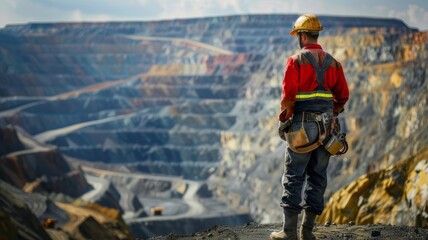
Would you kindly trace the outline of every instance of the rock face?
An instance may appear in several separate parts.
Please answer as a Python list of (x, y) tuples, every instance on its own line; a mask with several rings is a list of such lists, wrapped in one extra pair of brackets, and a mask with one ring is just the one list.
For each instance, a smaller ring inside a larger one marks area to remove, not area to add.
[[(119, 204), (120, 199), (120, 195), (118, 191), (115, 186), (110, 183), (107, 179), (97, 178), (89, 176), (86, 176), (86, 179), (94, 186), (100, 185), (103, 186), (96, 194), (91, 194), (91, 192), (82, 196), (82, 199), (89, 202), (94, 202), (99, 204), (110, 208), (119, 210), (119, 211), (123, 212), (122, 208)], [(140, 209), (142, 207), (141, 203), (140, 205)]]
[(0, 132), (0, 141), (2, 145), (0, 149), (0, 156), (5, 155), (12, 152), (23, 150), (25, 149), (25, 147), (19, 139), (17, 135), (16, 129), (11, 126), (4, 126), (6, 127), (2, 127), (2, 129)]
[[(72, 170), (59, 151), (47, 145), (39, 143), (22, 131), (11, 127), (0, 127), (0, 135), (9, 136), (12, 143), (17, 142), (16, 146), (6, 143), (2, 150), (6, 155), (1, 156), (0, 181), (0, 240), (26, 239), (30, 240), (37, 239), (133, 239), (118, 210), (110, 209), (91, 203), (85, 203), (78, 205), (70, 202), (92, 188), (86, 180), (81, 170)], [(42, 229), (42, 223), (47, 219), (54, 219), (57, 228)], [(108, 202), (104, 196), (100, 202), (120, 210), (120, 205), (115, 200)], [(63, 202), (57, 202), (56, 199), (63, 199)]]
[(0, 185), (3, 190), (9, 195), (25, 203), (34, 215), (39, 221), (43, 221), (48, 218), (56, 220), (56, 225), (60, 226), (70, 220), (65, 212), (60, 209), (51, 199), (44, 195), (37, 193), (26, 193), (21, 190), (14, 187), (0, 180)]
[[(281, 211), (278, 204), (282, 191), (280, 183), (285, 145), (276, 134), (281, 82), (285, 59), (297, 51), (297, 42), (288, 33), (297, 15), (247, 15), (238, 16), (151, 22), (52, 24), (32, 24), (8, 26), (0, 31), (0, 125), (5, 126), (9, 124), (18, 125), (41, 142), (54, 145), (70, 159), (80, 159), (83, 164), (98, 168), (138, 174), (138, 190), (143, 193), (175, 196), (186, 195), (186, 190), (170, 191), (177, 178), (208, 183), (210, 192), (206, 193), (224, 202), (231, 208), (250, 212), (258, 222), (281, 222)], [(320, 17), (325, 28), (320, 39), (322, 46), (342, 63), (351, 92), (351, 98), (340, 120), (347, 133), (350, 150), (348, 155), (330, 160), (328, 196), (364, 174), (376, 174), (399, 161), (421, 153), (428, 146), (427, 111), (427, 54), (428, 33), (408, 28), (402, 21), (386, 19)], [(9, 170), (26, 158), (8, 154), (3, 158), (8, 167), (3, 170), (14, 173), (5, 180), (20, 182), (13, 174), (21, 173), (33, 182), (29, 168)], [(167, 181), (148, 179), (144, 174), (153, 174), (174, 177)], [(409, 192), (427, 191), (416, 181)], [(113, 182), (120, 182), (126, 178), (114, 179), (117, 173), (108, 173)], [(188, 182), (194, 186), (202, 186), (200, 182)], [(29, 189), (39, 189), (35, 182)], [(375, 178), (366, 185), (378, 183)], [(23, 146), (11, 144), (18, 150)], [(51, 185), (40, 187), (55, 189)], [(4, 135), (13, 137), (13, 132)], [(162, 193), (161, 188), (169, 189)]]
[[(72, 197), (78, 197), (92, 188), (86, 181), (81, 171), (77, 170), (72, 170), (58, 151), (41, 145), (37, 146), (28, 146), (29, 149), (14, 152), (12, 151), (22, 149), (24, 145), (14, 130), (8, 127), (0, 129), (1, 134), (4, 136), (12, 132), (12, 136), (11, 141), (19, 143), (15, 146), (21, 146), (18, 149), (10, 144), (10, 148), (6, 145), (5, 151), (10, 153), (6, 155), (0, 156), (1, 167), (0, 170), (0, 179), (5, 181), (19, 188), (24, 189), (29, 192), (43, 191), (49, 193), (62, 193)], [(29, 139), (24, 137), (25, 133), (21, 133), (21, 137), (28, 141)]]
[(39, 222), (37, 218), (23, 200), (16, 197), (8, 191), (2, 186), (0, 186), (0, 235), (2, 240), (16, 240), (20, 239), (27, 240), (31, 240), (35, 239), (40, 240), (49, 240), (51, 239), (44, 229), (42, 227)]
[(73, 221), (70, 221), (62, 225), (62, 229), (76, 239), (119, 239), (123, 240), (134, 239), (130, 233), (130, 231), (123, 220), (119, 211), (114, 209), (105, 208), (95, 203), (84, 203), (80, 204), (78, 203), (72, 204), (56, 203), (60, 208), (68, 214)]
[(391, 166), (384, 170), (362, 176), (344, 188), (334, 194), (330, 199), (323, 214), (316, 221), (323, 223), (328, 221), (343, 224), (353, 220), (357, 224), (374, 224), (378, 223), (398, 225), (407, 225), (428, 228), (428, 217), (427, 213), (428, 195), (428, 149), (411, 158), (402, 160), (398, 163)]
[[(36, 239), (116, 239), (133, 239), (128, 228), (121, 217), (119, 211), (112, 209), (108, 209), (96, 204), (90, 203), (67, 203), (53, 202), (47, 197), (37, 193), (26, 193), (0, 180), (0, 239), (4, 240), (25, 239), (31, 240)], [(47, 218), (54, 219), (56, 223), (56, 227), (46, 229), (42, 228), (42, 223)]]

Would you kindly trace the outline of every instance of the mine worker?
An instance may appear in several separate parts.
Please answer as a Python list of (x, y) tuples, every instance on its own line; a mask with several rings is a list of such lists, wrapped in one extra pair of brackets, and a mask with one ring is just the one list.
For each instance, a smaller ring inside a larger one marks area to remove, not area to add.
[[(324, 194), (327, 184), (326, 171), (331, 154), (322, 144), (322, 140), (331, 132), (338, 115), (342, 112), (349, 97), (349, 91), (341, 64), (329, 54), (324, 51), (318, 43), (319, 32), (323, 30), (323, 26), (317, 17), (311, 14), (304, 14), (297, 19), (289, 35), (296, 36), (301, 50), (288, 59), (282, 84), (282, 92), (279, 119), (279, 136), (288, 143), (285, 156), (284, 171), (282, 179), (283, 193), (280, 206), (283, 208), (284, 220), (282, 229), (277, 232), (272, 232), (270, 236), (272, 240), (298, 239), (297, 235), (298, 215), (303, 211), (302, 223), (300, 227), (300, 239), (315, 239), (313, 232), (316, 216), (321, 214), (324, 208)], [(304, 191), (304, 201), (302, 205), (302, 191)], [(304, 187), (305, 178), (307, 183)]]

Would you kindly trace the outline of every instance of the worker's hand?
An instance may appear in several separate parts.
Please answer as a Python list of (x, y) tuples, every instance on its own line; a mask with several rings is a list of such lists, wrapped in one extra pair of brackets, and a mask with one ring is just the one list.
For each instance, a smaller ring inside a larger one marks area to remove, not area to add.
[(344, 112), (344, 110), (343, 105), (336, 105), (335, 103), (333, 110), (333, 115), (337, 117), (340, 113)]
[(278, 133), (281, 139), (285, 141), (286, 141), (285, 135), (288, 131), (291, 126), (292, 121), (290, 120), (292, 119), (289, 119), (284, 122), (279, 121)]
[(293, 112), (294, 111), (286, 109), (284, 110), (280, 113), (280, 115), (279, 120), (284, 122), (292, 118)]

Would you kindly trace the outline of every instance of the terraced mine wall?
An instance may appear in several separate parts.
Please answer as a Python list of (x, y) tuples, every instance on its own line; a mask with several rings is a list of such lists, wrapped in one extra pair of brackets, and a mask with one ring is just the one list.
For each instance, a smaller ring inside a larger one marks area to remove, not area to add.
[[(0, 30), (0, 125), (19, 125), (39, 141), (54, 145), (67, 156), (96, 167), (145, 174), (158, 174), (199, 181), (207, 181), (215, 198), (227, 203), (230, 208), (247, 209), (258, 222), (278, 222), (282, 219), (278, 204), (282, 190), (280, 185), (285, 145), (276, 135), (281, 83), (286, 58), (297, 51), (298, 42), (288, 34), (297, 15), (246, 15), (236, 16), (149, 22), (26, 24), (8, 26)], [(351, 98), (340, 120), (348, 135), (350, 150), (348, 154), (330, 161), (328, 197), (363, 174), (376, 172), (401, 160), (417, 154), (427, 147), (427, 34), (408, 27), (401, 21), (392, 19), (329, 17), (320, 17), (325, 29), (319, 39), (324, 48), (342, 63), (351, 92)]]

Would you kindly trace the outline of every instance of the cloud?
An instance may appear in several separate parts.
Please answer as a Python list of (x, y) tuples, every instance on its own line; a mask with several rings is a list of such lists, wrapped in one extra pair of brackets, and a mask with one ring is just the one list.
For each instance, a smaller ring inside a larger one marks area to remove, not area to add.
[[(109, 0), (93, 0), (89, 1), (83, 0), (64, 0), (60, 1), (52, 0), (2, 0), (0, 11), (0, 28), (7, 24), (35, 22), (44, 22), (97, 21), (115, 21), (138, 20), (145, 20), (154, 19), (160, 15), (160, 7), (157, 1), (141, 0), (129, 0), (125, 1)], [(167, 8), (165, 11), (171, 10)]]
[(296, 0), (289, 0), (285, 1), (281, 0), (255, 0), (251, 1), (245, 0), (240, 0), (241, 7), (244, 9), (246, 13), (283, 13), (294, 14), (311, 12), (312, 13), (325, 13), (328, 9), (325, 4), (320, 3), (320, 1), (314, 0), (308, 0), (304, 1)]
[(409, 4), (406, 9), (402, 11), (398, 11), (392, 10), (389, 11), (388, 16), (391, 17), (402, 19), (410, 26), (419, 28), (421, 30), (428, 30), (428, 10), (420, 6), (414, 5), (416, 4)]
[(424, 30), (428, 29), (428, 4), (421, 3), (417, 0), (409, 0), (410, 4), (397, 0), (389, 0), (379, 1), (373, 6), (372, 0), (361, 0), (357, 2), (353, 2), (338, 0), (308, 0), (304, 1), (296, 0), (178, 0), (128, 0), (124, 1), (114, 0), (36, 0), (2, 0), (2, 5), (0, 9), (0, 27), (12, 23), (41, 22), (88, 21), (129, 21), (186, 18), (242, 14), (273, 13), (300, 14), (306, 12), (325, 15), (391, 17), (403, 19), (410, 26)]
[(75, 10), (71, 12), (70, 16), (70, 20), (73, 22), (91, 21), (100, 22), (110, 21), (112, 18), (111, 16), (103, 14), (94, 14), (90, 15), (84, 14), (79, 10)]
[(8, 23), (25, 22), (29, 21), (30, 17), (17, 13), (16, 11), (19, 5), (18, 0), (7, 0), (3, 2), (2, 1), (2, 5), (0, 9), (0, 27), (2, 27)]
[(147, 0), (137, 0), (138, 4), (141, 4), (139, 5), (144, 6), (150, 2)]
[(157, 18), (163, 19), (180, 18), (201, 17), (225, 15), (248, 14), (290, 13), (296, 14), (309, 12), (314, 13), (321, 13), (325, 14), (332, 9), (327, 5), (319, 2), (319, 0), (307, 0), (305, 1), (295, 0), (245, 0), (177, 0), (173, 1), (169, 0), (157, 0), (160, 6), (160, 10), (161, 14)]
[(83, 18), (82, 15), (81, 11), (79, 10), (75, 10), (71, 12), (71, 15), (72, 21), (81, 22)]
[(161, 8), (160, 14), (157, 18), (163, 19), (180, 18), (197, 17), (201, 17), (221, 15), (241, 14), (243, 12), (241, 8), (241, 2), (238, 0), (230, 0), (226, 1), (214, 0), (178, 0), (174, 1), (168, 0), (157, 0)]
[(293, 7), (291, 6), (295, 5), (292, 3), (295, 2), (291, 0), (292, 4), (284, 4), (279, 1), (275, 0), (267, 0), (265, 1), (259, 1), (255, 2), (252, 4), (248, 5), (248, 12), (251, 13), (278, 13), (284, 11), (291, 11)]
[(4, 5), (8, 5), (14, 9), (15, 9), (17, 5), (16, 0), (6, 0), (1, 4)]

